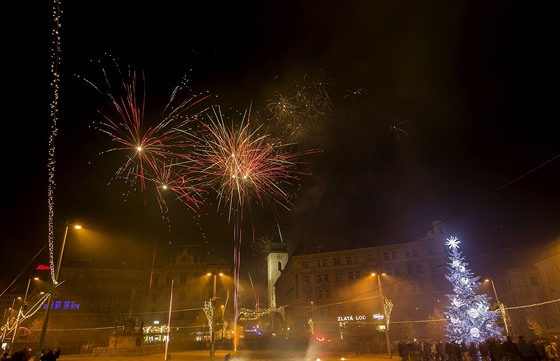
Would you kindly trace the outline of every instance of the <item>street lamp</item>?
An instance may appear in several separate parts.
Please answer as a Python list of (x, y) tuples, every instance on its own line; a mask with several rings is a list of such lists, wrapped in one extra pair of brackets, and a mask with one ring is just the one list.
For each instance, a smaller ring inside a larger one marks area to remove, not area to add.
[(371, 273), (371, 276), (377, 276), (379, 290), (381, 301), (382, 311), (383, 309), (384, 321), (385, 331), (387, 350), (388, 358), (390, 359), (392, 358), (391, 354), (391, 350), (389, 336), (388, 330), (387, 313), (385, 305), (384, 298), (382, 291), (381, 280), (381, 276), (385, 276), (385, 273), (378, 274), (374, 273)]
[(41, 351), (44, 347), (44, 342), (49, 320), (50, 311), (52, 307), (52, 303), (54, 302), (54, 295), (56, 287), (58, 283), (58, 278), (61, 266), (62, 259), (68, 234), (69, 228), (79, 229), (83, 228), (79, 225), (72, 225), (67, 222), (65, 229), (63, 240), (60, 251), (57, 264), (55, 266), (55, 271), (49, 296), (47, 302), (47, 307), (43, 323), (39, 342), (39, 346), (38, 351), (35, 358), (35, 361), (40, 361)]
[(509, 333), (507, 321), (507, 317), (505, 308), (504, 304), (499, 301), (495, 286), (493, 280), (494, 279), (485, 279), (484, 283), (485, 282), (490, 282), (495, 296), (496, 301), (500, 310), (501, 314), (504, 324), (506, 335), (509, 335)]
[(12, 337), (12, 341), (9, 348), (9, 353), (11, 353), (13, 349), (13, 346), (15, 342), (18, 328), (20, 319), (20, 317), (27, 307), (26, 302), (27, 297), (30, 286), (31, 281), (34, 280), (39, 280), (39, 278), (38, 277), (28, 278), (28, 281), (27, 286), (22, 303), (16, 317), (14, 331)]
[(211, 301), (212, 312), (211, 329), (211, 348), (210, 352), (211, 360), (213, 360), (214, 359), (215, 347), (214, 316), (214, 310), (216, 298), (216, 284), (217, 280), (216, 276), (218, 275), (221, 276), (225, 275), (221, 272), (217, 274), (216, 274), (209, 272), (206, 274), (209, 276), (213, 276), (213, 295)]

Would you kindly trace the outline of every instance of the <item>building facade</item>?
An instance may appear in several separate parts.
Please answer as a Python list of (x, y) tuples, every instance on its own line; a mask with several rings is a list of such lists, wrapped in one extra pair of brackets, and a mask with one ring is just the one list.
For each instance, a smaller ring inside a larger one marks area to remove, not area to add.
[[(415, 322), (419, 320), (427, 320), (441, 313), (447, 301), (445, 295), (451, 292), (449, 282), (445, 279), (447, 259), (445, 244), (446, 235), (444, 225), (440, 222), (434, 222), (433, 227), (422, 239), (402, 245), (388, 245), (332, 251), (321, 250), (311, 254), (293, 254), (275, 284), (277, 305), (285, 309), (285, 324), (282, 330), (288, 337), (313, 339), (334, 344), (344, 344), (365, 352), (381, 351), (385, 342), (384, 327), (386, 313), (391, 335), (400, 339), (430, 336), (430, 324)], [(385, 297), (390, 304), (385, 304)]]

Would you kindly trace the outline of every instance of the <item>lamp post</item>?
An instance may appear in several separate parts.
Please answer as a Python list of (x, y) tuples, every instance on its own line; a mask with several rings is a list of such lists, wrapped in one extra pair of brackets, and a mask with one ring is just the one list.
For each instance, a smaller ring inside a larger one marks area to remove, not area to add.
[(212, 361), (214, 359), (215, 347), (214, 316), (214, 310), (216, 299), (216, 289), (217, 275), (222, 276), (223, 276), (223, 273), (221, 272), (217, 274), (213, 274), (210, 272), (206, 274), (209, 276), (213, 276), (213, 290), (211, 302), (212, 311), (211, 330), (211, 344), (210, 357)]
[(504, 324), (506, 335), (509, 335), (509, 331), (507, 321), (507, 317), (505, 308), (504, 304), (500, 302), (497, 294), (493, 279), (485, 279), (485, 282), (489, 282), (491, 283), (495, 298), (501, 313), (501, 314)]
[(381, 301), (382, 310), (383, 310), (385, 333), (387, 349), (388, 358), (390, 359), (392, 358), (391, 353), (390, 341), (389, 336), (388, 330), (387, 313), (385, 306), (384, 297), (382, 291), (381, 280), (381, 276), (385, 276), (385, 273), (378, 274), (374, 273), (371, 273), (372, 276), (377, 276), (379, 290)]
[(39, 347), (34, 361), (40, 361), (41, 351), (44, 347), (44, 342), (49, 320), (50, 311), (52, 307), (52, 303), (54, 302), (54, 295), (56, 287), (58, 283), (58, 278), (61, 266), (62, 259), (69, 229), (71, 227), (75, 229), (81, 229), (81, 225), (72, 225), (67, 222), (65, 229), (63, 240), (57, 263), (55, 267), (54, 279), (52, 279), (52, 284), (49, 296), (47, 302), (47, 306), (45, 316), (43, 323), (39, 341)]
[(224, 318), (225, 306), (223, 305), (221, 305), (221, 320), (222, 324), (221, 329), (222, 327), (221, 333), (221, 337), (223, 343), (224, 337), (225, 326), (224, 323)]
[(18, 328), (21, 314), (26, 310), (26, 301), (31, 281), (34, 280), (39, 280), (39, 278), (38, 277), (28, 278), (28, 281), (27, 286), (21, 306), (17, 314), (15, 322), (14, 331), (12, 337), (12, 341), (9, 348), (9, 353), (11, 353), (13, 349), (13, 346), (15, 342)]

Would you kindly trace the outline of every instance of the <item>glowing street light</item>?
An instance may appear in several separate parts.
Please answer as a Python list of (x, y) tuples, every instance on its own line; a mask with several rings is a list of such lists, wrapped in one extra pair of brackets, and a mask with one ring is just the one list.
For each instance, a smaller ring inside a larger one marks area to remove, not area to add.
[(493, 279), (485, 279), (484, 283), (485, 282), (490, 282), (492, 286), (496, 301), (500, 310), (501, 314), (504, 324), (506, 335), (509, 335), (508, 325), (507, 320), (507, 316), (504, 304), (500, 302), (497, 294)]
[(58, 283), (58, 278), (61, 266), (62, 259), (68, 234), (69, 228), (73, 228), (78, 230), (82, 228), (81, 225), (72, 225), (67, 222), (66, 226), (62, 244), (57, 263), (55, 268), (54, 279), (52, 280), (52, 284), (49, 296), (47, 302), (47, 307), (44, 319), (39, 342), (39, 346), (38, 351), (35, 358), (35, 361), (40, 361), (41, 351), (44, 347), (44, 342), (48, 324), (51, 306), (54, 301), (54, 295), (56, 287)]
[(385, 299), (382, 292), (381, 280), (381, 276), (385, 276), (385, 273), (378, 274), (374, 273), (371, 273), (371, 276), (377, 276), (379, 291), (381, 300), (381, 304), (383, 312), (384, 318), (384, 322), (387, 350), (388, 358), (390, 359), (392, 358), (391, 354), (391, 350), (389, 336), (388, 330), (387, 313), (384, 300), (386, 300)]

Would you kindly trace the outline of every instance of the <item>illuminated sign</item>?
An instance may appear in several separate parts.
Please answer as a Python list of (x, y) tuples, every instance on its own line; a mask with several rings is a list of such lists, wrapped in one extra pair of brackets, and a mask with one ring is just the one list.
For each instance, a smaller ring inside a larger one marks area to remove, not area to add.
[[(338, 316), (337, 318), (337, 322), (345, 322), (362, 321), (366, 321), (368, 316), (364, 315), (347, 315), (345, 316)], [(384, 319), (384, 315), (377, 313), (378, 314), (374, 314), (371, 316), (373, 320), (382, 320)]]
[(36, 270), (50, 270), (50, 266), (41, 264), (39, 264), (36, 268)]
[[(76, 303), (73, 301), (53, 301), (51, 305), (51, 309), (56, 310), (79, 310), (80, 308), (80, 304)], [(46, 302), (43, 306), (43, 309), (47, 309), (47, 305)]]
[(384, 319), (384, 315), (380, 314), (376, 314), (372, 315), (373, 318), (377, 320), (382, 320)]
[(360, 321), (364, 321), (368, 318), (364, 315), (350, 315), (346, 316), (338, 316), (337, 319), (338, 322)]

